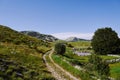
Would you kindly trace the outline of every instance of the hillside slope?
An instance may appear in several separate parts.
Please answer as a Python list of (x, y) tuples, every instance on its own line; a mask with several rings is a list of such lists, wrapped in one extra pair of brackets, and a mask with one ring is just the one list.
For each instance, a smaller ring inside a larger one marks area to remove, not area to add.
[(29, 44), (33, 44), (31, 43), (35, 44), (35, 43), (40, 45), (44, 45), (47, 43), (42, 40), (39, 40), (35, 38), (25, 35), (22, 34), (16, 31), (11, 29), (8, 27), (0, 25), (0, 41), (5, 42), (5, 41), (9, 42), (13, 42), (17, 44), (22, 44), (20, 43)]
[(47, 52), (50, 48), (50, 43), (46, 42), (43, 41), (36, 38), (31, 37), (20, 33), (11, 29), (11, 28), (4, 26), (0, 25), (0, 80), (54, 80), (54, 79), (51, 74), (47, 69), (45, 64), (42, 58), (42, 55)]
[(21, 31), (21, 33), (34, 37), (36, 37), (36, 38), (48, 41), (52, 42), (58, 40), (58, 39), (51, 35), (42, 34), (38, 32), (32, 31)]

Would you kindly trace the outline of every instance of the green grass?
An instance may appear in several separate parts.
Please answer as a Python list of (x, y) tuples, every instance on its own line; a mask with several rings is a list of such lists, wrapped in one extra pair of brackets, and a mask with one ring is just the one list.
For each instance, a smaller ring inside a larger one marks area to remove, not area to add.
[[(84, 64), (88, 63), (88, 60), (89, 56), (78, 56), (75, 54), (73, 54), (71, 49), (69, 48), (67, 48), (67, 50), (65, 54), (64, 53), (65, 57), (69, 58), (67, 59), (71, 64), (73, 59), (77, 64), (76, 59), (79, 63), (83, 64), (84, 67)], [(113, 63), (115, 64), (110, 64), (110, 71), (111, 77), (116, 78), (120, 75), (120, 63)], [(118, 58), (119, 57), (112, 56), (102, 55), (98, 55), (104, 60), (109, 60)], [(118, 78), (118, 80), (119, 80), (119, 79)]]
[[(69, 58), (69, 59), (73, 59), (77, 60), (81, 63), (83, 63), (83, 64), (88, 62), (88, 57), (90, 56), (78, 56), (74, 54), (73, 53), (71, 49), (70, 48), (68, 49), (67, 47), (67, 50), (65, 54), (65, 56)], [(119, 78), (120, 73), (120, 63), (116, 63), (108, 65), (110, 66), (110, 71), (111, 77), (115, 78), (119, 77), (117, 80), (120, 80), (120, 77)], [(68, 42), (75, 47), (76, 49), (77, 47), (79, 51), (83, 51), (81, 50), (79, 50), (79, 49), (83, 49), (87, 48), (91, 46), (91, 42), (90, 41), (86, 42), (87, 41), (83, 42), (79, 41), (81, 42)], [(109, 60), (118, 58), (119, 57), (112, 56), (102, 55), (98, 55), (104, 60)], [(91, 50), (90, 52), (92, 52)], [(70, 60), (70, 62), (71, 62), (71, 61)]]
[(91, 41), (80, 41), (76, 42), (68, 42), (68, 43), (77, 48), (84, 48), (92, 46), (91, 45)]
[[(66, 51), (67, 52), (63, 55), (65, 56), (69, 58), (69, 59), (73, 59), (77, 60), (82, 63), (87, 63), (88, 61), (89, 56), (79, 56), (73, 53), (73, 51), (69, 48), (67, 48)], [(99, 55), (103, 60), (106, 60), (115, 59), (119, 57), (111, 56), (103, 55)]]
[(110, 64), (110, 69), (111, 77), (117, 78), (120, 74), (120, 63), (113, 63), (115, 64)]
[(43, 62), (42, 55), (47, 52), (50, 48), (51, 47), (51, 43), (40, 40), (36, 38), (31, 37), (20, 33), (16, 31), (11, 29), (11, 28), (1, 25), (0, 26), (0, 80), (32, 80), (52, 80), (53, 78), (49, 71), (47, 71), (45, 63)]
[(101, 55), (99, 56), (104, 60), (106, 60), (117, 59), (118, 57), (113, 56)]
[(50, 80), (54, 79), (51, 75), (49, 71), (47, 71), (45, 64), (43, 61), (42, 56), (42, 54), (37, 52), (36, 49), (32, 49), (28, 47), (30, 46), (24, 45), (17, 45), (10, 43), (1, 43), (0, 48), (0, 70), (1, 68), (0, 73), (0, 75), (1, 79), (14, 80), (20, 80), (18, 79), (23, 80), (45, 80), (49, 79)]
[(77, 69), (73, 66), (64, 61), (64, 57), (60, 56), (53, 54), (55, 55), (52, 55), (53, 60), (62, 67), (69, 72), (75, 76), (82, 79), (83, 80), (94, 80), (90, 78), (89, 74), (86, 73)]

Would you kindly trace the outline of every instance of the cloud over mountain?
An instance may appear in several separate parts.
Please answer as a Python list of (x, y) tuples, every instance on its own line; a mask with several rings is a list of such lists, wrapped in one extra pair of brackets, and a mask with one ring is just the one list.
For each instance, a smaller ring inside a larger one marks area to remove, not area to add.
[(63, 39), (64, 40), (68, 38), (69, 37), (76, 37), (84, 39), (89, 39), (89, 40), (93, 38), (91, 37), (95, 34), (91, 33), (80, 33), (70, 32), (67, 32), (63, 33), (58, 33), (50, 34), (60, 39)]

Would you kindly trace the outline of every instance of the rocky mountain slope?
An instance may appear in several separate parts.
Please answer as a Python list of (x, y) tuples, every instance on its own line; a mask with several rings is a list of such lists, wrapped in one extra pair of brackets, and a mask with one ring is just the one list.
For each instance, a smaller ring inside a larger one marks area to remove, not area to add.
[(38, 38), (38, 39), (42, 39), (43, 40), (52, 42), (58, 40), (58, 39), (51, 35), (42, 34), (38, 32), (32, 31), (22, 31), (20, 32), (26, 35), (27, 35)]
[(65, 40), (67, 41), (73, 42), (80, 41), (88, 41), (88, 40), (75, 37), (70, 37)]

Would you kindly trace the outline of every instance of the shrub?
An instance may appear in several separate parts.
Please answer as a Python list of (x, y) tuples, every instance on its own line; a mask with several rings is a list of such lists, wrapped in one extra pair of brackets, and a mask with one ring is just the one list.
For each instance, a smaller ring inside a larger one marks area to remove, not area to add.
[(89, 58), (89, 63), (93, 66), (93, 70), (97, 72), (97, 75), (101, 78), (103, 79), (101, 80), (103, 80), (104, 77), (105, 79), (109, 77), (110, 73), (108, 72), (110, 71), (109, 64), (102, 60), (103, 59), (98, 56), (99, 55), (92, 54)]
[(66, 49), (66, 48), (65, 44), (61, 43), (56, 43), (55, 46), (55, 51), (57, 54), (61, 54), (62, 55), (65, 53)]
[(68, 43), (67, 46), (71, 48), (73, 48), (73, 45)]

